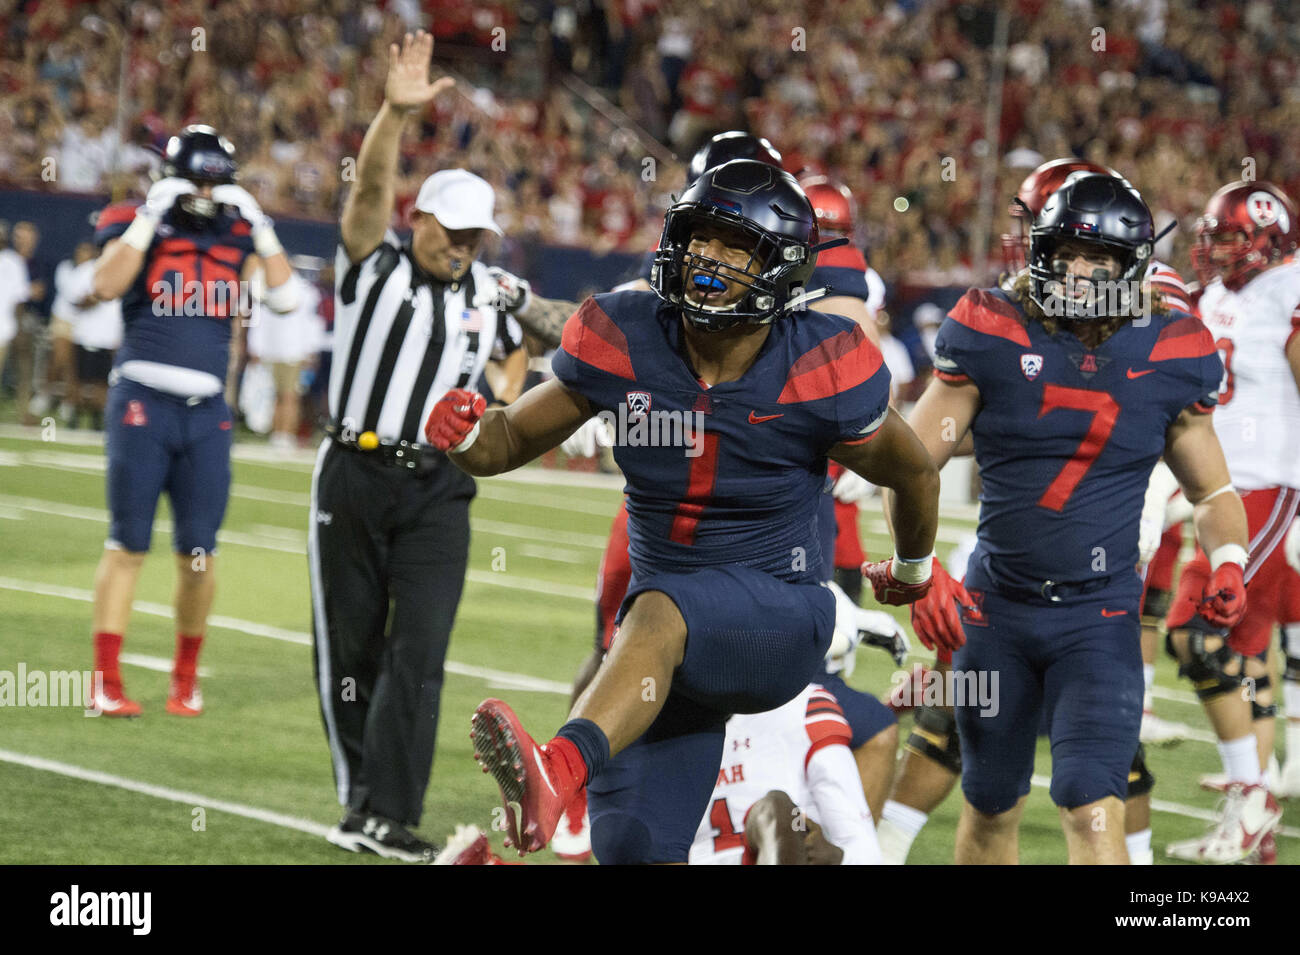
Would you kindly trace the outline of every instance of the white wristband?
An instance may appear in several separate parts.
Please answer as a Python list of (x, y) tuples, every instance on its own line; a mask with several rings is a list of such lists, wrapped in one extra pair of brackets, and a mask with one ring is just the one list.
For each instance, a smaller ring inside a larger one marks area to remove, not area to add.
[(932, 569), (933, 553), (922, 558), (909, 559), (900, 557), (896, 552), (891, 563), (891, 573), (894, 578), (901, 583), (914, 585), (923, 583), (931, 577)]
[(130, 246), (142, 252), (147, 252), (152, 242), (159, 221), (146, 214), (137, 214), (121, 237), (121, 241)]
[(1237, 563), (1244, 568), (1248, 561), (1249, 557), (1248, 551), (1239, 544), (1224, 544), (1217, 548), (1209, 554), (1209, 560), (1212, 570), (1216, 570), (1223, 564), (1229, 562)]
[(283, 248), (274, 230), (272, 223), (269, 219), (265, 219), (253, 228), (251, 233), (255, 251), (261, 258), (266, 259), (283, 252)]
[(462, 453), (468, 450), (476, 440), (480, 432), (480, 422), (476, 421), (472, 429), (460, 443), (455, 446), (448, 449), (449, 453)]

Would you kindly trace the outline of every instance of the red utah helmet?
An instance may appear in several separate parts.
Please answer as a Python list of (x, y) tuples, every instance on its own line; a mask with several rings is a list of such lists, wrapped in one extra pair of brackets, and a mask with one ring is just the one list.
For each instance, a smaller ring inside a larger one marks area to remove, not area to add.
[(1063, 186), (1066, 179), (1072, 174), (1078, 172), (1094, 173), (1111, 176), (1119, 176), (1113, 170), (1089, 161), (1067, 158), (1047, 162), (1039, 166), (1024, 179), (1015, 198), (1010, 204), (1011, 230), (1001, 236), (1004, 266), (1008, 274), (1015, 275), (1027, 267), (1027, 256), (1030, 228), (1049, 197)]
[(1209, 199), (1203, 215), (1197, 220), (1195, 243), (1191, 251), (1192, 264), (1203, 287), (1218, 276), (1229, 290), (1238, 290), (1255, 275), (1275, 264), (1296, 250), (1300, 237), (1300, 227), (1294, 202), (1277, 186), (1267, 182), (1239, 182), (1224, 185)]
[(835, 235), (851, 235), (854, 229), (855, 205), (852, 195), (847, 187), (824, 176), (819, 175), (802, 180), (800, 184), (813, 206), (820, 232)]

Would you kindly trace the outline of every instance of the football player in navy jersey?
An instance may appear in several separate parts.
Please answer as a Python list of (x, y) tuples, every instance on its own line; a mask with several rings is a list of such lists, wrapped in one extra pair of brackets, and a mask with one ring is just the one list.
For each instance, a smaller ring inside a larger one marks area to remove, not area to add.
[(166, 712), (183, 716), (199, 716), (203, 706), (196, 675), (198, 657), (213, 596), (216, 534), (224, 516), (230, 481), (231, 415), (224, 399), (232, 324), (238, 318), (242, 287), (261, 263), (268, 288), (263, 302), (274, 312), (291, 312), (297, 303), (290, 267), (270, 220), (247, 191), (234, 184), (236, 164), (232, 145), (208, 126), (190, 126), (169, 141), (162, 161), (163, 178), (152, 185), (145, 202), (110, 205), (97, 219), (96, 242), (105, 246), (93, 278), (93, 295), (100, 300), (122, 298), (123, 342), (115, 357), (105, 417), (110, 532), (95, 578), (94, 624), (96, 669), (104, 678), (95, 702), (106, 716), (138, 716), (142, 707), (124, 694), (118, 659), (140, 570), (149, 547), (158, 497), (165, 488), (171, 503), (178, 577), (175, 602), (177, 645)]
[[(1071, 863), (1126, 863), (1123, 802), (1142, 715), (1143, 678), (1139, 639), (1138, 520), (1150, 471), (1162, 454), (1195, 507), (1198, 539), (1219, 560), (1201, 598), (1201, 611), (1219, 622), (1239, 619), (1246, 602), (1239, 559), (1246, 541), (1245, 516), (1210, 421), (1222, 368), (1212, 340), (1198, 320), (1140, 292), (1153, 238), (1151, 213), (1134, 189), (1118, 177), (1085, 173), (1071, 177), (1046, 201), (1031, 231), (1029, 267), (1009, 289), (970, 290), (951, 311), (936, 339), (936, 377), (910, 416), (916, 432), (941, 467), (970, 432), (983, 484), (978, 541), (961, 586), (936, 565), (934, 587), (911, 611), (918, 638), (936, 641), (964, 633), (967, 642), (953, 656), (955, 702), (961, 746), (965, 800), (956, 838), (958, 863), (1011, 863), (1018, 857), (1018, 822), (1030, 785), (1040, 714), (1046, 713), (1053, 758), (1051, 796), (1060, 808)], [(969, 691), (976, 681), (996, 689), (991, 700)]]
[[(482, 396), (453, 391), (434, 407), (425, 435), (472, 475), (496, 474), (519, 466), (558, 444), (597, 411), (612, 415), (626, 436), (614, 450), (626, 478), (631, 579), (610, 653), (554, 740), (538, 747), (501, 700), (481, 703), (472, 721), (476, 756), (497, 781), (505, 801), (510, 843), (524, 853), (546, 845), (572, 795), (587, 784), (595, 855), (601, 862), (684, 862), (716, 779), (728, 714), (770, 710), (793, 698), (816, 674), (832, 638), (836, 600), (818, 581), (822, 570), (816, 512), (830, 457), (894, 491), (895, 558), (863, 567), (882, 603), (910, 603), (928, 589), (937, 516), (937, 473), (919, 441), (889, 405), (889, 377), (878, 351), (854, 322), (801, 307), (819, 242), (813, 210), (793, 177), (765, 163), (738, 159), (708, 171), (669, 209), (660, 246), (653, 293), (629, 291), (588, 298), (568, 322), (553, 364), (556, 376), (504, 410), (485, 411)], [(633, 435), (673, 421), (689, 422), (690, 439), (673, 442), (638, 440)]]

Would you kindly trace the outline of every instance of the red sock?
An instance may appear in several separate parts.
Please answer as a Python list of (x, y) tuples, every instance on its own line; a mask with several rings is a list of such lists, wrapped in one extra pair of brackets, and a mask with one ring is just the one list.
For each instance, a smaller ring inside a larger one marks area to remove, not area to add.
[(542, 748), (565, 770), (563, 779), (559, 781), (561, 785), (559, 796), (566, 807), (577, 792), (585, 786), (588, 774), (588, 769), (576, 745), (565, 737), (555, 737)]
[(187, 680), (192, 680), (196, 674), (198, 656), (203, 639), (202, 635), (188, 636), (178, 633), (176, 639), (176, 647), (173, 671), (175, 677)]
[(102, 673), (104, 687), (121, 688), (121, 679), (119, 665), (119, 654), (124, 635), (106, 632), (95, 632), (94, 637), (94, 650), (95, 670)]

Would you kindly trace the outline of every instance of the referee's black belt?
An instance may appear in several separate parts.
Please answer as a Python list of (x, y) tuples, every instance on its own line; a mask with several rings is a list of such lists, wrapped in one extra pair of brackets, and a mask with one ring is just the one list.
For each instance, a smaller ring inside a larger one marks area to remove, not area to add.
[(332, 421), (325, 430), (335, 444), (355, 452), (388, 467), (408, 469), (426, 474), (438, 468), (445, 460), (444, 453), (433, 447), (403, 440), (395, 441), (380, 439), (372, 432), (358, 432), (353, 428), (346, 428)]

